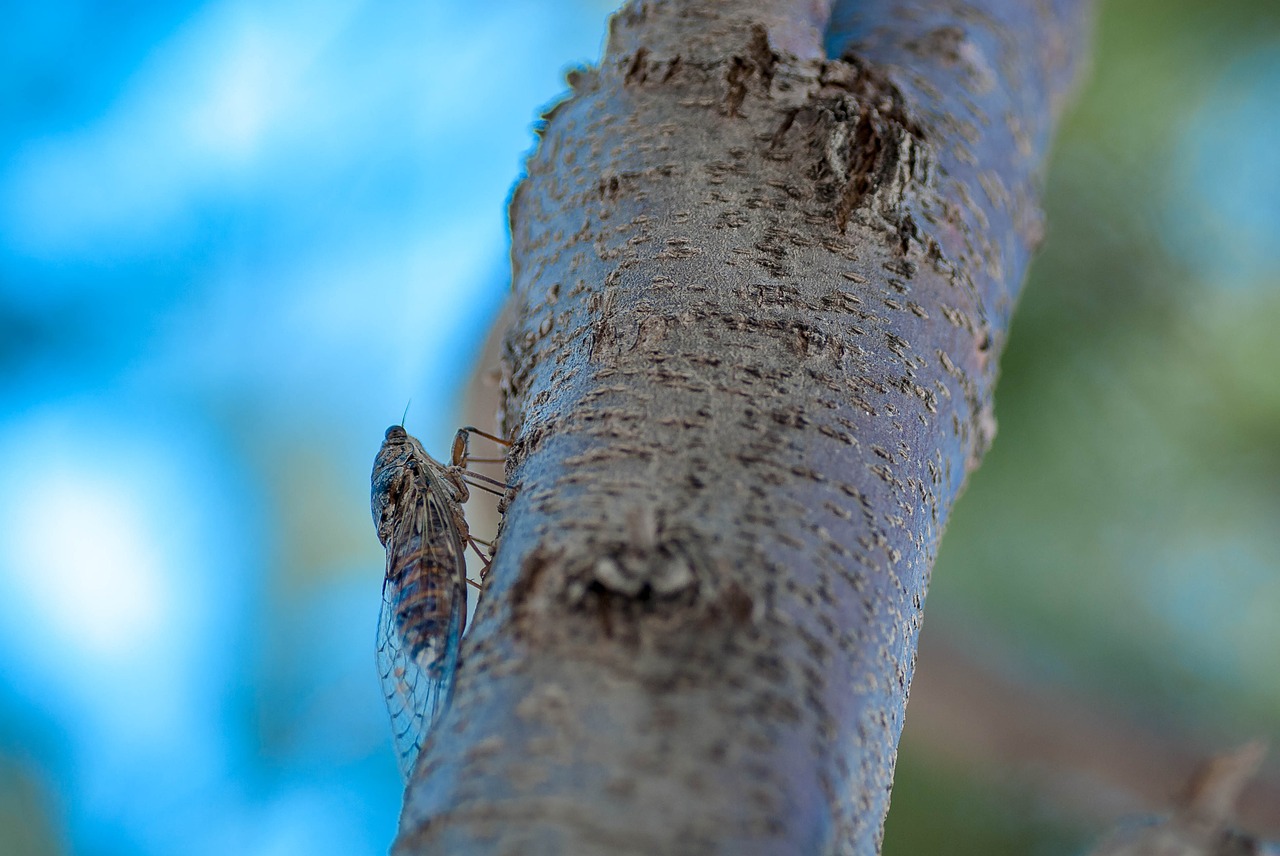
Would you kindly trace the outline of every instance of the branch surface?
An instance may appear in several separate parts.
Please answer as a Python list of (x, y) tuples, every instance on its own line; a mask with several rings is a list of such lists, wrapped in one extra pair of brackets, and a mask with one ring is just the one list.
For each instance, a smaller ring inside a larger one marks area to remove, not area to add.
[(407, 794), (397, 853), (877, 853), (931, 565), (951, 505), (995, 433), (990, 397), (1011, 308), (1042, 227), (1035, 189), (1056, 110), (1072, 77), (1082, 32), (1080, 2), (858, 3), (856, 15), (820, 2), (632, 2), (614, 17), (601, 66), (571, 73), (572, 94), (552, 109), (511, 205), (514, 280), (504, 358), (504, 416), (514, 444), (507, 477), (514, 485), (492, 569), (464, 647), (453, 704), (429, 740)]

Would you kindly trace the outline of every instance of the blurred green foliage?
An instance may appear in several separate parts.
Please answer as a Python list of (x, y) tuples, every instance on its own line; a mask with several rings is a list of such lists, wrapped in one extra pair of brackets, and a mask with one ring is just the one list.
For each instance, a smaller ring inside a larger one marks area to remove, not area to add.
[(900, 754), (889, 822), (886, 829), (885, 855), (908, 854), (915, 856), (990, 856), (1004, 853), (1034, 856), (1074, 852), (1074, 832), (1061, 820), (1043, 812), (1027, 793), (997, 782), (985, 782), (975, 788), (973, 778), (908, 748)]
[[(1280, 68), (1280, 3), (1117, 2), (1100, 5), (1092, 75), (1065, 120), (1047, 180), (1048, 241), (1033, 270), (1015, 319), (997, 393), (998, 439), (955, 510), (934, 574), (926, 624), (979, 624), (1031, 669), (1048, 667), (1067, 690), (1109, 697), (1155, 726), (1195, 734), (1226, 748), (1254, 736), (1280, 738), (1280, 463), (1280, 272), (1275, 265), (1242, 268), (1223, 235), (1261, 234), (1280, 246), (1268, 180), (1280, 156), (1273, 137), (1266, 162), (1249, 162), (1220, 147), (1248, 152), (1250, 135), (1264, 134), (1271, 115), (1231, 106), (1268, 103), (1280, 113), (1280, 79), (1250, 79), (1251, 68)], [(1077, 828), (1075, 839), (1033, 821), (1029, 804), (1016, 776), (994, 769), (947, 772), (913, 741), (909, 708), (884, 853), (1079, 853), (1104, 830)], [(1250, 222), (1210, 229), (1222, 216), (1206, 200), (1231, 171), (1258, 176), (1257, 198), (1233, 198)]]
[(37, 775), (10, 760), (0, 762), (0, 819), (0, 853), (22, 856), (51, 856), (65, 851), (56, 828), (59, 818), (51, 817), (54, 800)]

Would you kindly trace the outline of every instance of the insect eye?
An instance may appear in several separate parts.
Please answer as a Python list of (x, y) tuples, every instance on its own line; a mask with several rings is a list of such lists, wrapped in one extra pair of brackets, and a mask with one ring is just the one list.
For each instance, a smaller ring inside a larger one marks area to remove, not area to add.
[(398, 442), (403, 441), (407, 436), (406, 430), (400, 425), (391, 425), (386, 431), (384, 437), (385, 441)]

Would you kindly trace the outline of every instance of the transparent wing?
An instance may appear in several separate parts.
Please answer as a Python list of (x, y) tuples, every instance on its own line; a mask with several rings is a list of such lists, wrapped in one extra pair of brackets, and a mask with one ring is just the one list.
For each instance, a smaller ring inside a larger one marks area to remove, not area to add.
[(379, 538), (387, 550), (387, 570), (383, 582), (383, 603), (378, 621), (378, 674), (392, 722), (392, 730), (401, 772), (407, 780), (433, 724), (449, 705), (467, 611), (466, 563), (461, 551), (466, 542), (466, 521), (447, 471), (400, 427), (392, 425), (373, 465), (370, 500)]
[[(393, 586), (386, 581), (378, 629), (376, 660), (378, 672), (391, 721), (395, 748), (401, 773), (407, 781), (431, 726), (448, 705), (451, 695), (465, 610), (464, 596), (455, 599), (438, 640), (405, 640), (398, 626), (396, 599), (388, 590)], [(418, 657), (412, 654), (419, 648)]]

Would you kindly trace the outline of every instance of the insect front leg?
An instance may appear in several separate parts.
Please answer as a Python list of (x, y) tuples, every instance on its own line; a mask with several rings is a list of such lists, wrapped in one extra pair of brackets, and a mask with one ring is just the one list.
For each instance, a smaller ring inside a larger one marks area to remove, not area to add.
[(500, 463), (506, 458), (475, 458), (470, 455), (469, 446), (470, 434), (477, 434), (505, 447), (510, 447), (510, 442), (477, 428), (467, 426), (458, 430), (452, 447), (451, 462), (453, 467), (469, 478), (476, 479), (486, 484), (479, 484), (473, 481), (467, 481), (472, 486), (484, 490), (495, 495), (502, 496), (504, 491), (510, 489), (510, 485), (467, 469), (467, 465), (472, 462), (485, 463)]

